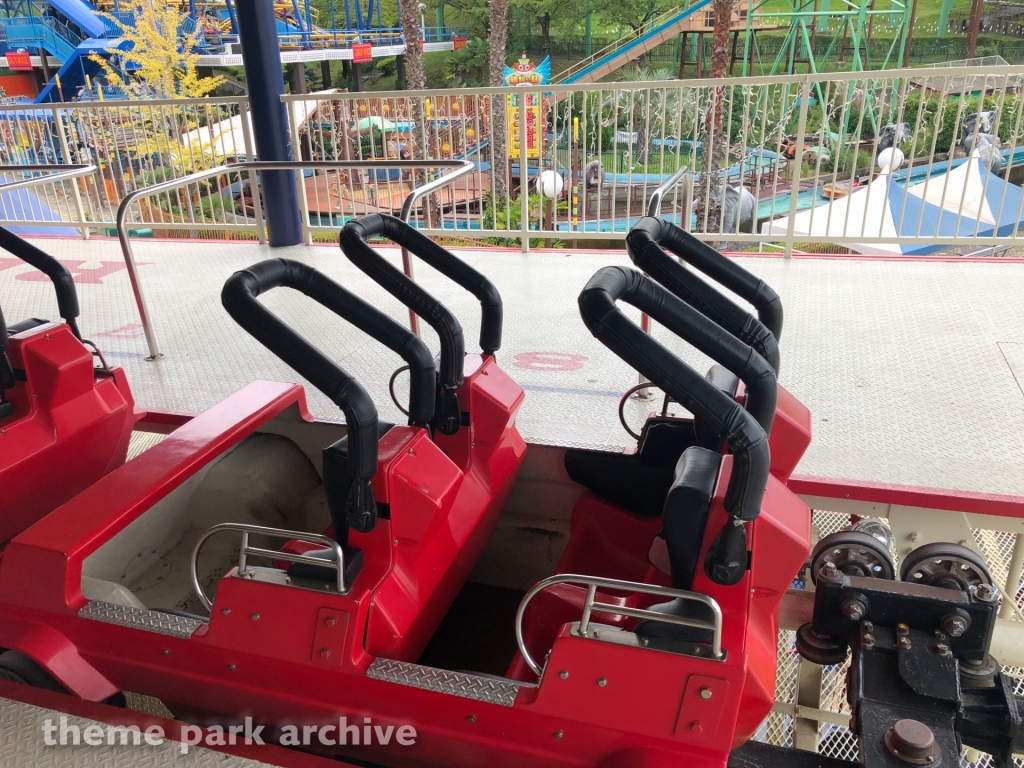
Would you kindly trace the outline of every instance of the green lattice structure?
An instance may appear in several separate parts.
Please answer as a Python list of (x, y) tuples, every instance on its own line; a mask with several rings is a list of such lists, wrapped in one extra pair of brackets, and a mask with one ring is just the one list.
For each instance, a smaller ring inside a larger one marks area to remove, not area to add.
[[(805, 66), (811, 74), (836, 70), (852, 72), (890, 69), (902, 66), (906, 54), (911, 26), (912, 0), (755, 0), (747, 13), (743, 63), (743, 76), (776, 75), (794, 73), (798, 66)], [(786, 29), (782, 45), (774, 57), (768, 60), (761, 56), (756, 36), (759, 26), (780, 26)], [(881, 60), (872, 60), (870, 42), (880, 34), (890, 41)], [(829, 40), (822, 55), (815, 55), (815, 46), (823, 39)], [(870, 109), (868, 115), (877, 129), (875, 110)], [(823, 95), (816, 83), (816, 97), (823, 102)]]

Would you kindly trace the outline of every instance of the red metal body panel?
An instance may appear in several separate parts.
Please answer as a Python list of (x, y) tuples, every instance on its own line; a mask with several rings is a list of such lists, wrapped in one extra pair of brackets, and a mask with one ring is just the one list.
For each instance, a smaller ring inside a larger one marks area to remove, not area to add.
[(25, 380), (8, 392), (15, 411), (0, 427), (0, 546), (124, 462), (136, 417), (132, 396), (122, 370), (95, 371), (91, 352), (62, 324), (45, 324), (11, 337), (7, 352), (14, 369), (24, 371)]
[[(415, 764), (540, 766), (553, 765), (654, 766), (670, 765), (723, 766), (729, 747), (744, 735), (733, 731), (741, 708), (761, 704), (764, 680), (774, 681), (774, 653), (769, 667), (755, 654), (761, 634), (772, 631), (782, 589), (775, 590), (795, 573), (797, 558), (775, 551), (761, 562), (758, 548), (780, 542), (806, 556), (809, 534), (808, 510), (773, 478), (768, 491), (772, 504), (751, 527), (756, 565), (741, 585), (715, 589), (725, 614), (727, 661), (716, 662), (572, 637), (564, 626), (554, 644), (548, 671), (567, 670), (567, 678), (550, 672), (536, 689), (524, 688), (513, 706), (507, 707), (371, 679), (364, 672), (372, 658), (362, 646), (362, 628), (377, 599), (358, 583), (349, 595), (321, 593), (232, 577), (221, 580), (209, 624), (185, 640), (132, 628), (103, 624), (76, 616), (84, 600), (78, 591), (64, 589), (77, 578), (72, 566), (101, 541), (79, 530), (57, 535), (62, 518), (88, 514), (94, 500), (78, 498), (14, 541), (0, 569), (0, 593), (5, 619), (0, 629), (0, 644), (33, 654), (17, 642), (16, 628), (41, 617), (76, 647), (84, 662), (119, 688), (144, 691), (172, 703), (201, 702), (202, 711), (231, 716), (252, 715), (259, 723), (332, 723), (340, 715), (371, 718), (380, 725), (412, 723), (418, 729), (415, 746), (345, 748), (345, 754), (395, 765)], [(255, 384), (193, 421), (142, 456), (139, 470), (127, 465), (81, 496), (103, 493), (103, 485), (149, 489), (158, 470), (165, 481), (179, 480), (207, 459), (301, 397), (301, 391)], [(75, 553), (68, 560), (58, 557), (45, 563), (57, 578), (18, 582), (16, 569), (39, 563), (44, 550), (59, 556), (61, 546)], [(715, 708), (705, 707), (699, 729), (689, 719), (694, 687), (714, 686)], [(123, 526), (142, 506), (129, 505), (135, 512), (120, 511), (107, 521), (97, 512), (84, 525), (110, 532)], [(729, 470), (726, 465), (714, 503), (719, 513)], [(407, 451), (392, 460), (388, 473), (401, 475)], [(338, 665), (323, 663), (322, 649), (342, 655)], [(429, 450), (412, 429), (412, 450)], [(82, 538), (93, 543), (77, 547), (68, 542)], [(324, 634), (347, 623), (347, 633)], [(320, 627), (327, 618), (335, 618), (334, 628)], [(379, 527), (382, 534), (391, 526), (385, 519)], [(367, 546), (368, 564), (376, 558)]]
[[(738, 663), (738, 657), (742, 655), (745, 672), (741, 704), (735, 713), (736, 735), (732, 746), (739, 746), (751, 737), (774, 703), (777, 660), (777, 636), (780, 604), (785, 592), (810, 552), (810, 510), (796, 495), (773, 476), (769, 475), (760, 515), (748, 528), (748, 545), (751, 552), (751, 568), (740, 583), (732, 587), (724, 587), (711, 581), (702, 568), (697, 569), (692, 590), (716, 598), (723, 612), (723, 647), (731, 650), (727, 665)], [(733, 457), (727, 456), (724, 460), (701, 551), (700, 563), (727, 517), (723, 504)]]
[(778, 389), (778, 400), (776, 413), (769, 439), (771, 458), (770, 472), (779, 480), (786, 483), (812, 441), (811, 413), (806, 406), (780, 385)]
[[(778, 396), (775, 415), (769, 437), (769, 445), (771, 457), (770, 472), (783, 482), (787, 482), (812, 440), (811, 414), (808, 408), (779, 384), (777, 390)], [(745, 385), (740, 381), (736, 395), (737, 401), (743, 404), (745, 397)]]

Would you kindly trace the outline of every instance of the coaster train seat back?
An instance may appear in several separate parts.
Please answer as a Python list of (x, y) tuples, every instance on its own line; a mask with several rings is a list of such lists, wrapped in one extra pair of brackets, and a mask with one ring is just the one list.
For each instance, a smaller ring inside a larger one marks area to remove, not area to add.
[[(738, 264), (670, 222), (644, 216), (626, 237), (627, 251), (634, 264), (662, 286), (758, 352), (779, 375), (780, 363), (779, 341), (783, 323), (783, 309), (780, 298), (772, 288)], [(637, 440), (637, 449), (619, 454), (575, 449), (566, 453), (565, 465), (571, 478), (594, 492), (584, 497), (582, 504), (609, 502), (641, 518), (657, 517), (672, 481), (675, 464), (685, 448), (694, 444), (720, 451), (722, 443), (698, 420), (668, 416), (668, 397), (660, 414), (651, 414), (638, 435), (627, 428)], [(779, 386), (775, 413), (768, 431), (772, 455), (772, 474), (786, 482), (811, 442), (811, 412), (783, 387)], [(742, 403), (747, 399), (740, 376), (718, 363), (708, 371), (707, 378)], [(757, 318), (683, 265), (692, 266), (755, 307)], [(624, 408), (630, 394), (647, 388), (641, 384), (630, 389), (619, 402), (620, 419), (625, 427)]]
[[(478, 474), (482, 483), (500, 484), (505, 472), (490, 462), (508, 448), (522, 454), (526, 446), (511, 425), (523, 397), (522, 389), (498, 366), (495, 355), (502, 341), (502, 303), (498, 291), (486, 277), (400, 219), (389, 215), (371, 214), (347, 223), (340, 236), (341, 249), (349, 260), (409, 309), (413, 329), (421, 317), (436, 331), (441, 343), (437, 360), (436, 409), (431, 425), (435, 442), (464, 472)], [(369, 245), (368, 240), (380, 238), (393, 241), (472, 294), (481, 304), (481, 317), (479, 339), (481, 354), (466, 354), (462, 326), (451, 311)]]
[[(721, 430), (709, 428), (698, 413), (694, 412), (707, 437), (707, 446), (689, 445), (676, 460), (669, 487), (661, 497), (662, 508), (658, 517), (644, 517), (588, 492), (582, 495), (573, 509), (570, 539), (556, 567), (555, 574), (580, 574), (688, 589), (692, 586), (690, 578), (679, 575), (693, 572), (697, 554), (692, 549), (702, 540), (706, 518), (700, 515), (680, 517), (670, 512), (687, 498), (710, 499), (713, 492), (718, 457), (723, 453)], [(670, 297), (673, 323), (665, 327), (717, 362), (716, 367), (743, 382), (743, 406), (732, 392), (724, 392), (710, 376), (706, 382), (747, 412), (767, 435), (772, 429), (777, 400), (775, 374), (768, 362), (747, 344), (646, 277), (636, 295)], [(587, 597), (586, 587), (567, 583), (554, 585), (533, 601), (523, 621), (528, 648), (546, 648), (558, 626), (579, 613)], [(602, 601), (628, 610), (643, 604), (647, 597), (640, 593), (602, 593)], [(599, 453), (570, 451), (565, 461), (570, 472), (591, 456), (604, 457)], [(532, 679), (532, 673), (519, 657), (508, 672), (518, 679)], [(694, 421), (663, 422), (663, 429), (693, 430)], [(622, 491), (645, 492), (638, 475), (626, 476), (633, 482)], [(620, 624), (626, 621), (625, 613), (606, 616), (604, 621)], [(619, 354), (628, 362), (637, 367), (632, 358)], [(574, 466), (572, 455), (582, 453)], [(681, 566), (680, 556), (689, 564)]]
[(72, 276), (58, 260), (0, 226), (0, 247), (48, 275), (53, 283), (63, 324), (33, 317), (6, 326), (0, 318), (0, 489), (0, 548), (19, 533), (121, 464), (125, 462), (133, 426), (139, 417), (123, 370), (109, 367), (94, 343), (83, 339), (77, 324), (80, 306)]
[[(722, 344), (694, 344), (715, 362), (705, 378), (722, 392), (745, 406), (769, 437), (772, 475), (785, 483), (811, 441), (811, 416), (807, 408), (766, 374), (779, 371), (779, 339), (784, 311), (778, 294), (757, 277), (671, 223), (646, 216), (627, 236), (627, 251), (635, 264), (686, 305), (692, 318)], [(663, 410), (648, 417), (635, 450), (617, 453), (580, 449), (566, 450), (565, 465), (571, 479), (589, 489), (578, 498), (572, 510), (570, 539), (556, 567), (556, 574), (578, 573), (655, 584), (669, 584), (670, 565), (664, 530), (666, 499), (687, 493), (683, 468), (695, 466), (680, 461), (686, 450), (696, 446), (717, 453), (727, 450), (720, 436), (700, 419), (666, 415), (670, 396), (666, 394)], [(553, 587), (535, 600), (525, 620), (530, 645), (547, 646), (554, 628), (580, 611), (587, 592), (582, 587), (565, 584)], [(683, 265), (684, 261), (756, 307), (757, 318)], [(604, 595), (604, 600), (627, 608), (636, 605), (641, 595)], [(519, 658), (508, 674), (526, 680), (533, 676)], [(629, 390), (620, 401), (620, 419), (626, 399), (643, 384)], [(733, 349), (728, 340), (741, 342)]]

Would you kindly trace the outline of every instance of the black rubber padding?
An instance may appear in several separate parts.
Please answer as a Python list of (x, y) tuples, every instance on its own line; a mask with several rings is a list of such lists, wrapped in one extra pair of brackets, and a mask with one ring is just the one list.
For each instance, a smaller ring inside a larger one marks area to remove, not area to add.
[(482, 352), (491, 355), (500, 348), (502, 332), (502, 300), (495, 286), (483, 275), (408, 224), (393, 216), (381, 214), (371, 214), (345, 224), (339, 239), (341, 248), (347, 258), (401, 302), (426, 321), (438, 333), (441, 343), (440, 381), (448, 389), (462, 384), (465, 345), (461, 325), (447, 308), (368, 245), (368, 239), (383, 238), (393, 241), (421, 259), (475, 296), (480, 302), (482, 313), (479, 341)]
[[(768, 478), (770, 459), (767, 435), (755, 415), (730, 398), (626, 317), (615, 303), (620, 300), (635, 306), (702, 351), (731, 368), (735, 367), (741, 379), (768, 392), (776, 390), (774, 373), (762, 356), (656, 283), (634, 270), (621, 267), (604, 267), (593, 276), (579, 296), (579, 307), (584, 323), (596, 338), (697, 417), (704, 420), (721, 435), (734, 454), (734, 463), (725, 498), (725, 508), (734, 517), (747, 522), (757, 517)], [(776, 403), (765, 398), (765, 411), (773, 415)]]
[[(0, 401), (4, 401), (2, 406), (10, 406), (4, 400), (3, 390), (11, 389), (15, 384), (14, 373), (13, 368), (5, 351), (10, 339), (1, 309), (0, 312)], [(0, 418), (5, 418), (9, 415), (10, 407), (3, 407), (4, 413), (0, 414)]]
[[(759, 352), (779, 372), (779, 342), (783, 323), (783, 311), (780, 297), (769, 285), (705, 243), (671, 222), (651, 217), (643, 217), (626, 237), (627, 252), (635, 265), (680, 298), (703, 313)], [(753, 305), (759, 314), (757, 319), (674, 259), (666, 251), (670, 252)]]
[(67, 693), (66, 689), (45, 670), (30, 658), (16, 651), (8, 650), (0, 654), (0, 679), (24, 684), (34, 687), (56, 692)]
[(339, 406), (344, 413), (348, 429), (349, 468), (354, 480), (369, 480), (377, 471), (377, 413), (372, 399), (357, 381), (256, 300), (259, 295), (277, 287), (290, 287), (307, 295), (400, 355), (410, 366), (410, 424), (425, 426), (433, 415), (435, 368), (427, 347), (409, 331), (381, 312), (313, 268), (292, 260), (272, 259), (235, 273), (225, 284), (222, 293), (222, 304), (236, 322)]
[(81, 337), (77, 324), (79, 313), (79, 307), (76, 289), (70, 272), (56, 259), (23, 239), (6, 228), (0, 226), (0, 247), (46, 274), (52, 281), (56, 292), (59, 314), (80, 341)]

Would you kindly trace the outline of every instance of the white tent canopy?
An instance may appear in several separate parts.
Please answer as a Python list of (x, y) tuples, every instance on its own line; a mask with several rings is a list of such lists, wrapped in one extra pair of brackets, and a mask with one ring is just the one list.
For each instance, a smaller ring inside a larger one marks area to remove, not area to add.
[(1021, 217), (1021, 187), (1008, 183), (991, 172), (987, 163), (980, 150), (975, 149), (967, 160), (946, 174), (932, 177), (923, 183), (913, 186), (908, 190), (909, 194), (947, 211), (957, 214), (960, 219), (968, 223), (959, 229), (969, 228), (969, 235), (977, 228), (979, 233), (992, 234), (993, 229), (998, 230), (997, 234), (1008, 234), (1015, 229)]
[[(993, 175), (976, 151), (965, 160), (936, 169), (925, 182), (906, 188), (885, 170), (866, 186), (841, 199), (797, 213), (792, 219), (793, 233), (799, 237), (813, 239), (826, 237), (902, 239), (902, 242), (843, 242), (849, 249), (867, 254), (922, 255), (942, 250), (944, 239), (1007, 236), (1017, 230), (1024, 215), (1024, 190)], [(763, 234), (787, 234), (791, 218), (784, 217), (765, 224), (762, 228)]]
[[(900, 234), (890, 208), (890, 188), (898, 186), (888, 173), (882, 173), (868, 184), (845, 197), (836, 199), (827, 204), (799, 211), (793, 218), (793, 235), (810, 239), (818, 237), (841, 237), (896, 238)], [(863, 253), (886, 254), (899, 254), (903, 252), (897, 243), (850, 243), (845, 246)], [(786, 216), (765, 223), (761, 229), (762, 234), (783, 235), (789, 233), (790, 217)]]

